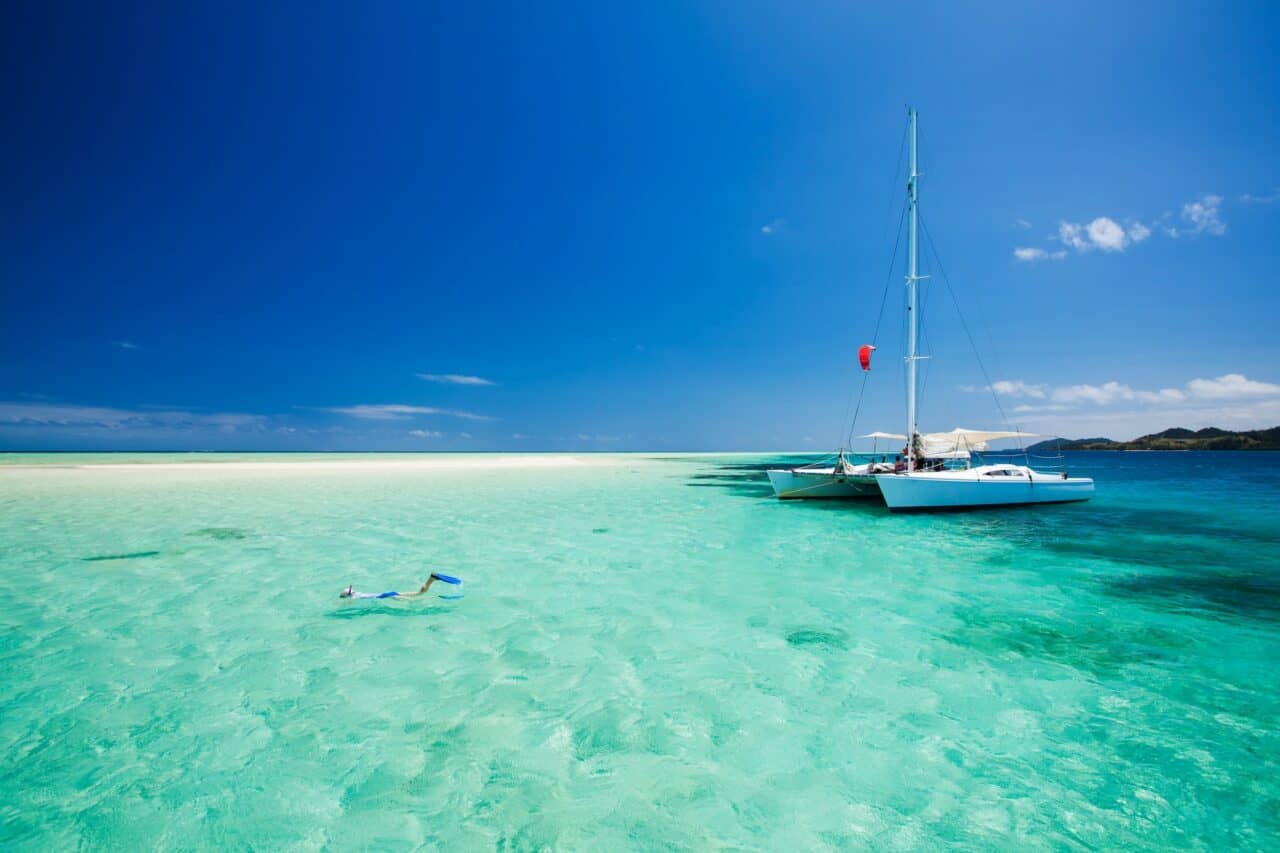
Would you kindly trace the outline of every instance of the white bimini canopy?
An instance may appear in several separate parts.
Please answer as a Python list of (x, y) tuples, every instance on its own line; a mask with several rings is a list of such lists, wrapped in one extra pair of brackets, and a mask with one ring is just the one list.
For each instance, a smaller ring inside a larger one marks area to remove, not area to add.
[(957, 428), (949, 432), (929, 433), (921, 435), (921, 454), (927, 458), (966, 458), (972, 451), (984, 451), (988, 449), (988, 442), (1003, 439), (1036, 437), (1036, 434), (1013, 431), (972, 430)]
[(881, 439), (885, 439), (906, 440), (906, 436), (901, 434), (894, 434), (882, 432), (874, 432), (859, 436), (860, 438)]

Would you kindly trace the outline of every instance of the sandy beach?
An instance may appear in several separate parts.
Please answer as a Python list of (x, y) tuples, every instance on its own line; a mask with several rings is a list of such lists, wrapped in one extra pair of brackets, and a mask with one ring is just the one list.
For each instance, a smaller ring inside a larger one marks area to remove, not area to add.
[(327, 459), (309, 455), (291, 459), (282, 455), (256, 460), (223, 461), (213, 458), (191, 461), (124, 462), (96, 461), (60, 463), (0, 465), (0, 471), (69, 470), (104, 471), (170, 471), (277, 472), (312, 473), (329, 471), (346, 473), (367, 472), (387, 473), (421, 471), (560, 469), (607, 464), (613, 456), (529, 454), (441, 454), (379, 459), (332, 458)]

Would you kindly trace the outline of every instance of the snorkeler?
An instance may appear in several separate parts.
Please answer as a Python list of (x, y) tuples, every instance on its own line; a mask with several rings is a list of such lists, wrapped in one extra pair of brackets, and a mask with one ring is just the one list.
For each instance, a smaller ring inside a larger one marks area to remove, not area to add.
[(407, 593), (402, 593), (394, 591), (389, 591), (381, 593), (371, 593), (356, 591), (351, 584), (339, 594), (341, 598), (370, 599), (411, 598), (426, 594), (432, 583), (438, 580), (448, 584), (460, 585), (462, 581), (453, 577), (432, 572), (428, 579), (417, 592)]

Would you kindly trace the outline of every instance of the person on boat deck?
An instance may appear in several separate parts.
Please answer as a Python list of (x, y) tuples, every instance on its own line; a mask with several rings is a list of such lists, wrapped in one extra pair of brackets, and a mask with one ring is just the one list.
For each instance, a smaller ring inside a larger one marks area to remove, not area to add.
[(432, 583), (439, 578), (433, 572), (417, 592), (403, 593), (392, 591), (380, 593), (369, 593), (357, 591), (350, 585), (340, 593), (340, 598), (371, 599), (396, 598), (409, 598), (416, 597), (426, 594)]
[(903, 457), (900, 453), (899, 455), (895, 456), (894, 469), (894, 473), (902, 472), (906, 466)]

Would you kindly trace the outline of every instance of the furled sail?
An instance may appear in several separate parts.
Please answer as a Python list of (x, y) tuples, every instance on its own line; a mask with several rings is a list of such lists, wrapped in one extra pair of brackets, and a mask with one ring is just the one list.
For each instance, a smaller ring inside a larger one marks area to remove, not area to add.
[(961, 428), (957, 428), (949, 432), (929, 433), (921, 435), (921, 455), (928, 458), (966, 458), (970, 452), (988, 450), (988, 442), (1008, 438), (1036, 438), (1036, 434), (1013, 431), (970, 430)]

